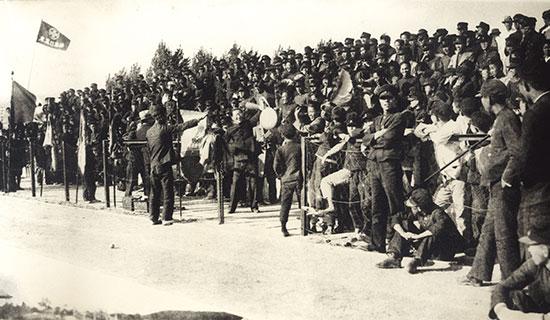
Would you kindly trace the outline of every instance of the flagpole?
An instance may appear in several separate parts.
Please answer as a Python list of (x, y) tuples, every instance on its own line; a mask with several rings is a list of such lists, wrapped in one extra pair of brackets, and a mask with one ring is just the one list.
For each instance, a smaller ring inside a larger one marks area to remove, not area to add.
[(32, 74), (35, 58), (36, 46), (37, 48), (36, 41), (33, 46), (33, 50), (31, 62), (31, 66), (29, 72), (28, 80), (27, 85), (27, 89), (31, 90), (30, 89), (30, 86)]

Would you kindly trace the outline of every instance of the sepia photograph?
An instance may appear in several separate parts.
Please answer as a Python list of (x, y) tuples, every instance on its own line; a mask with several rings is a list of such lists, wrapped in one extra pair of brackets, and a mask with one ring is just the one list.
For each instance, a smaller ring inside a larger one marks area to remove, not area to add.
[(0, 2), (0, 193), (0, 320), (399, 320), (550, 320), (550, 2), (537, 0), (6, 0)]

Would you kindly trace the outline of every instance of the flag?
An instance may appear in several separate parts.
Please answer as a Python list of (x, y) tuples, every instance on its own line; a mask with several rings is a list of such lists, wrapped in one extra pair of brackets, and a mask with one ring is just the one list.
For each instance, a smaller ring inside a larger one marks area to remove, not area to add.
[(84, 175), (84, 171), (86, 162), (86, 126), (84, 114), (83, 110), (81, 110), (80, 113), (80, 119), (79, 132), (77, 144), (78, 150), (78, 166), (82, 175)]
[[(200, 148), (202, 144), (202, 141), (206, 134), (206, 130), (207, 124), (206, 119), (202, 119), (197, 126), (188, 129), (184, 131), (181, 136), (181, 157), (188, 156), (192, 154), (198, 155)], [(203, 118), (206, 114), (203, 112), (192, 111), (186, 110), (180, 110), (180, 115), (181, 113), (183, 119), (188, 120)]]
[(43, 21), (41, 23), (37, 38), (37, 42), (47, 46), (55, 49), (66, 50), (70, 44), (70, 40), (66, 36), (61, 33), (54, 27)]
[(36, 99), (35, 95), (30, 92), (22, 86), (15, 81), (12, 81), (12, 108), (13, 122), (14, 124), (31, 122), (33, 121), (36, 104)]
[(46, 146), (52, 146), (53, 144), (53, 138), (51, 122), (50, 123), (49, 115), (47, 118), (47, 124), (44, 141), (43, 144), (44, 148)]

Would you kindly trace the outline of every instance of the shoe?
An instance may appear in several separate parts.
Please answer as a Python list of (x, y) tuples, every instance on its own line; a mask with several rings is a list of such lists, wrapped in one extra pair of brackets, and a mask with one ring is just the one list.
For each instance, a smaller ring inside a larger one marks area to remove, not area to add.
[(154, 220), (156, 221), (152, 221), (153, 226), (154, 225), (158, 225), (162, 224), (162, 221), (160, 220)]
[(415, 258), (407, 264), (407, 272), (411, 274), (415, 274), (417, 271), (418, 267), (422, 264), (420, 259), (417, 259)]
[(386, 253), (386, 249), (384, 248), (380, 248), (371, 243), (370, 242), (367, 246), (367, 251), (373, 252), (375, 251), (381, 253)]
[(251, 208), (251, 212), (256, 213), (260, 213), (259, 209), (257, 208)]
[(164, 226), (169, 226), (173, 224), (175, 222), (172, 220), (165, 220), (163, 223)]
[(458, 284), (461, 285), (466, 286), (481, 287), (483, 283), (483, 281), (467, 275), (467, 276), (458, 279)]
[(376, 267), (383, 269), (390, 269), (401, 268), (401, 259), (398, 259), (393, 257), (389, 257), (381, 262), (376, 264)]
[(291, 236), (290, 235), (287, 229), (285, 228), (287, 227), (282, 227), (281, 230), (283, 234), (284, 238), (285, 237)]

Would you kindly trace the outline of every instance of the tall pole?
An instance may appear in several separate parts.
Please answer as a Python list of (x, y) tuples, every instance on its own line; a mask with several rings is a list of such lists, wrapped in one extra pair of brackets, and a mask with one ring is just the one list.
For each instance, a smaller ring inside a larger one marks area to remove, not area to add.
[(307, 163), (306, 159), (307, 153), (306, 143), (307, 143), (306, 137), (301, 137), (301, 168), (303, 180), (304, 182), (302, 187), (301, 198), (301, 206), (300, 210), (301, 222), (301, 234), (306, 237), (308, 233), (308, 218), (306, 213), (307, 201), (307, 187), (306, 189), (307, 184), (305, 183), (307, 171)]
[(31, 181), (31, 187), (32, 197), (36, 197), (36, 187), (35, 168), (34, 150), (34, 146), (33, 139), (29, 137), (29, 147), (30, 161)]
[(108, 166), (107, 160), (108, 144), (108, 140), (103, 140), (102, 143), (103, 153), (102, 151), (103, 157), (103, 177), (104, 181), (105, 201), (106, 207), (109, 208), (110, 206), (110, 201), (109, 188), (108, 181), (107, 164)]
[(6, 159), (6, 143), (7, 141), (3, 139), (0, 140), (1, 147), (1, 151), (2, 155), (1, 154), (2, 160), (2, 185), (4, 193), (8, 193), (7, 184), (7, 170)]
[(63, 139), (62, 144), (62, 160), (63, 165), (62, 167), (63, 171), (63, 175), (65, 194), (65, 201), (70, 201), (69, 186), (68, 181), (66, 161), (66, 153), (65, 142)]
[(219, 224), (224, 224), (224, 205), (223, 184), (223, 173), (217, 165), (215, 169), (216, 186), (217, 202), (218, 206), (218, 210)]
[(8, 117), (9, 118), (8, 125), (8, 131), (7, 150), (6, 152), (7, 156), (7, 160), (6, 164), (7, 168), (7, 189), (10, 193), (12, 189), (12, 182), (11, 171), (12, 143), (12, 133), (14, 130), (14, 112), (13, 89), (13, 79), (14, 73), (12, 70), (11, 74), (12, 86), (12, 95), (10, 101), (10, 111)]

